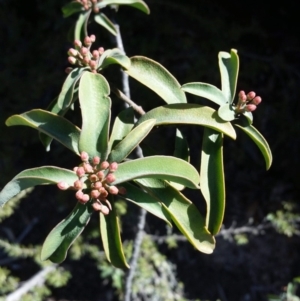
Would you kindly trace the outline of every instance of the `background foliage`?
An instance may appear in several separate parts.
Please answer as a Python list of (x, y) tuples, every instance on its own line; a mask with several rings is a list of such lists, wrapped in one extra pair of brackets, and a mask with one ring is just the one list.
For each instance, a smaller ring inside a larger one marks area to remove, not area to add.
[[(148, 215), (146, 229), (156, 244), (145, 247), (157, 253), (157, 262), (141, 262), (139, 281), (145, 276), (150, 280), (149, 288), (156, 286), (155, 279), (167, 279), (168, 275), (175, 277), (176, 289), (172, 288), (172, 279), (167, 280), (174, 295), (168, 300), (195, 299), (224, 300), (268, 300), (268, 294), (288, 298), (282, 295), (285, 286), (300, 274), (298, 225), (299, 219), (299, 145), (297, 141), (300, 124), (298, 117), (299, 106), (297, 86), (300, 79), (299, 66), (299, 20), (290, 17), (296, 9), (296, 4), (291, 0), (272, 7), (258, 1), (179, 1), (148, 1), (152, 13), (148, 16), (130, 8), (122, 7), (117, 16), (120, 25), (127, 55), (141, 54), (158, 61), (174, 74), (181, 84), (194, 81), (208, 82), (220, 87), (217, 57), (219, 50), (238, 49), (241, 64), (238, 90), (254, 90), (264, 99), (255, 115), (255, 124), (268, 140), (274, 156), (273, 167), (266, 173), (260, 155), (250, 141), (240, 135), (236, 145), (227, 139), (224, 156), (227, 191), (227, 203), (224, 227), (233, 229), (220, 235), (213, 256), (200, 254), (184, 241), (177, 241), (177, 248), (169, 248), (176, 243), (176, 235), (171, 242), (158, 238), (167, 233), (164, 224)], [(66, 41), (66, 34), (74, 20), (61, 18), (61, 6), (68, 1), (51, 0), (43, 1), (12, 1), (1, 0), (0, 5), (1, 46), (0, 51), (0, 94), (1, 98), (0, 123), (1, 141), (6, 141), (0, 145), (1, 188), (16, 174), (26, 168), (48, 164), (60, 165), (68, 168), (77, 164), (71, 161), (67, 153), (57, 143), (51, 153), (45, 153), (35, 132), (25, 127), (6, 128), (4, 122), (10, 115), (26, 111), (34, 107), (45, 107), (60, 90), (65, 75), (63, 71), (67, 65), (66, 53), (70, 46)], [(40, 270), (40, 265), (33, 259), (36, 253), (29, 245), (40, 245), (47, 234), (73, 207), (73, 196), (71, 192), (69, 203), (62, 200), (65, 196), (52, 187), (45, 187), (29, 192), (31, 197), (20, 202), (15, 213), (0, 225), (0, 252), (1, 277), (8, 282), (0, 286), (9, 288), (2, 295), (15, 288), (19, 280), (25, 281)], [(124, 275), (105, 264), (95, 231), (98, 222), (93, 220), (84, 234), (90, 243), (85, 245), (76, 244), (72, 249), (72, 255), (62, 267), (73, 275), (67, 286), (60, 288), (47, 284), (48, 291), (39, 294), (50, 295), (53, 300), (117, 300), (122, 297), (121, 281)], [(157, 96), (131, 81), (131, 97), (139, 101), (147, 112), (153, 105), (161, 104)], [(127, 239), (133, 239), (138, 211), (129, 205), (128, 214), (123, 217), (123, 236)], [(107, 32), (96, 25), (92, 32), (97, 32), (97, 41), (105, 48), (110, 48), (112, 42)], [(199, 143), (200, 128), (187, 132), (190, 143)], [(162, 260), (160, 256), (167, 256), (169, 267), (161, 271), (155, 269)], [(155, 295), (142, 296), (137, 291), (135, 300), (154, 300)], [(192, 152), (191, 161), (197, 165), (200, 155)], [(201, 201), (191, 194), (190, 198), (201, 206)], [(158, 146), (168, 148), (164, 141), (156, 142)], [(149, 263), (153, 268), (152, 275), (147, 274)], [(167, 300), (163, 291), (159, 291), (161, 300)], [(142, 93), (147, 93), (143, 100), (136, 98)], [(23, 245), (22, 252), (17, 252), (19, 244)], [(143, 284), (136, 281), (136, 290)], [(126, 252), (130, 253), (130, 243)]]

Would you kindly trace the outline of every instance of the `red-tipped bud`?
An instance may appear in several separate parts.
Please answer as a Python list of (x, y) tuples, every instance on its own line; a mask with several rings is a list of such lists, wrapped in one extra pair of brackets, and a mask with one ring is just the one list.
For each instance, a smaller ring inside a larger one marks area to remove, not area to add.
[(79, 200), (82, 204), (84, 204), (88, 202), (90, 198), (91, 197), (87, 194), (83, 194), (82, 198)]
[(254, 112), (252, 111), (256, 110), (257, 106), (256, 108), (256, 105), (252, 104), (248, 104), (247, 106), (246, 104), (245, 110), (248, 112)]
[(260, 96), (256, 96), (251, 102), (251, 104), (258, 105), (260, 104), (262, 100)]
[(77, 166), (73, 168), (73, 171), (76, 173), (78, 169), (78, 166)]
[(88, 65), (90, 61), (89, 57), (85, 57), (82, 59), (82, 63), (85, 65)]
[(102, 186), (102, 182), (98, 181), (94, 183), (93, 186), (94, 188), (99, 190)]
[(100, 55), (104, 53), (104, 51), (105, 51), (103, 47), (99, 47), (101, 48), (98, 48), (98, 51)]
[(76, 190), (78, 190), (82, 189), (82, 185), (83, 186), (81, 181), (80, 180), (76, 180), (73, 185)]
[(109, 186), (108, 189), (109, 193), (115, 195), (117, 195), (119, 191), (117, 187), (115, 186)]
[(77, 61), (75, 57), (69, 56), (68, 58), (68, 62), (73, 65), (76, 64), (76, 60)]
[(93, 60), (90, 60), (89, 63), (88, 63), (91, 69), (96, 69), (97, 65), (97, 62)]
[(116, 162), (112, 162), (109, 167), (110, 172), (113, 172), (117, 170), (118, 168), (118, 163)]
[(247, 100), (252, 100), (256, 95), (257, 94), (253, 91), (252, 91), (248, 93), (247, 96)]
[(239, 94), (239, 102), (243, 102), (241, 103), (246, 102), (247, 98), (247, 97), (244, 91), (240, 91)]
[(99, 180), (100, 179), (96, 176), (98, 175), (93, 174), (91, 176), (90, 174), (89, 180), (93, 183)]
[(100, 181), (101, 180), (104, 178), (104, 172), (103, 171), (99, 171), (98, 173), (97, 171), (97, 175)]
[(79, 200), (81, 200), (84, 194), (82, 190), (78, 190), (75, 195), (75, 197)]
[(82, 42), (79, 40), (75, 40), (74, 42), (74, 46), (76, 47), (80, 47), (79, 48), (82, 46)]
[(91, 193), (91, 197), (95, 199), (96, 199), (100, 196), (100, 192), (97, 190), (92, 190)]
[(98, 56), (100, 56), (98, 51), (96, 50), (95, 49), (92, 53), (93, 58), (96, 60), (100, 57)]
[(92, 43), (95, 42), (96, 38), (96, 37), (93, 33), (90, 37), (90, 39)]
[(96, 211), (101, 211), (103, 205), (97, 202), (94, 202), (92, 205), (93, 209)]
[(93, 173), (94, 171), (92, 167), (89, 163), (84, 162), (83, 165), (83, 167), (86, 173)]
[(109, 208), (107, 206), (103, 205), (102, 206), (101, 211), (104, 215), (108, 215), (109, 213)]
[(84, 43), (86, 47), (87, 45), (87, 47), (91, 45), (92, 43), (91, 38), (88, 36), (87, 35), (84, 39)]
[(95, 156), (95, 158), (94, 156), (92, 161), (94, 165), (98, 165), (100, 162), (100, 157), (99, 156)]
[(57, 187), (61, 190), (67, 190), (70, 186), (65, 182), (62, 181), (57, 183)]
[(82, 47), (80, 51), (80, 52), (83, 56), (87, 56), (89, 52), (88, 48), (84, 47)]
[(108, 168), (110, 164), (106, 161), (103, 161), (100, 166), (101, 169), (107, 169)]
[(77, 168), (76, 173), (79, 178), (83, 177), (85, 174), (85, 169), (81, 166)]
[(82, 161), (84, 162), (88, 162), (89, 156), (87, 152), (83, 151), (82, 151), (80, 155)]
[(68, 51), (68, 55), (71, 56), (76, 57), (78, 55), (78, 51), (76, 49), (72, 48), (71, 47)]
[(107, 190), (103, 187), (102, 186), (99, 190), (100, 194), (100, 198), (105, 199), (108, 195), (108, 194)]
[(120, 187), (118, 188), (119, 190), (119, 194), (124, 195), (126, 195), (127, 191), (125, 187)]
[(65, 69), (65, 73), (68, 74), (72, 72), (73, 68), (72, 67), (68, 67)]
[(109, 183), (113, 183), (116, 179), (115, 175), (111, 173), (109, 173), (106, 177), (106, 182)]

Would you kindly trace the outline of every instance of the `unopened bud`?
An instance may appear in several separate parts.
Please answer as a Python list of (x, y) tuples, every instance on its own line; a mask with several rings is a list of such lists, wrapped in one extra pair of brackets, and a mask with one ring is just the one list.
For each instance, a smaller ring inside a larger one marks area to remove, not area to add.
[(76, 57), (78, 55), (78, 51), (76, 49), (72, 48), (71, 47), (68, 51), (68, 55), (71, 56)]
[(113, 173), (109, 173), (106, 177), (106, 182), (109, 183), (113, 183), (116, 179), (115, 175)]
[(92, 43), (95, 42), (96, 38), (96, 37), (93, 33), (90, 37), (90, 39)]
[(93, 183), (99, 180), (99, 179), (96, 174), (92, 174), (91, 176), (90, 174), (89, 180)]
[(82, 190), (78, 190), (75, 195), (75, 197), (79, 200), (81, 200), (84, 194)]
[(98, 51), (100, 55), (104, 53), (104, 51), (105, 51), (103, 47), (99, 47), (101, 48), (98, 48)]
[(76, 60), (77, 61), (75, 57), (69, 56), (68, 58), (68, 62), (73, 65), (76, 64)]
[(88, 202), (90, 198), (91, 197), (87, 194), (83, 194), (82, 198), (79, 200), (82, 204), (84, 204)]
[(89, 156), (87, 152), (83, 151), (82, 151), (80, 155), (82, 161), (84, 162), (88, 162)]
[(82, 46), (82, 42), (79, 40), (75, 40), (74, 42), (74, 46), (76, 47), (80, 47), (79, 48)]
[(248, 100), (252, 100), (256, 95), (257, 94), (253, 91), (252, 91), (247, 94), (247, 98)]
[(97, 175), (100, 180), (102, 180), (104, 177), (104, 172), (103, 171), (99, 171), (98, 173), (97, 171)]
[(239, 94), (239, 101), (243, 103), (244, 102), (246, 102), (247, 98), (247, 97), (244, 91), (240, 91)]
[(100, 196), (100, 192), (97, 190), (92, 190), (91, 193), (91, 197), (95, 199), (96, 199)]
[(97, 63), (96, 61), (92, 60), (90, 60), (89, 63), (88, 63), (91, 69), (96, 69)]
[(99, 53), (97, 50), (94, 50), (92, 53), (93, 58), (96, 60), (98, 59), (100, 54)]
[(108, 195), (108, 194), (107, 190), (103, 187), (102, 186), (99, 190), (100, 194), (100, 198), (105, 199)]
[(80, 52), (83, 56), (87, 56), (89, 52), (88, 48), (84, 47), (82, 47), (80, 51)]
[(100, 166), (101, 169), (107, 169), (108, 168), (110, 164), (106, 161), (103, 161)]
[(102, 186), (102, 182), (98, 181), (94, 183), (93, 186), (94, 188), (99, 190)]
[(124, 195), (126, 195), (127, 191), (125, 187), (120, 187), (118, 188), (119, 190), (119, 194)]
[(258, 105), (260, 104), (262, 100), (260, 96), (256, 96), (251, 102), (251, 104)]
[(252, 111), (256, 110), (257, 106), (256, 108), (256, 105), (252, 104), (248, 104), (247, 106), (246, 104), (245, 110), (248, 112), (254, 112)]
[(76, 190), (78, 190), (82, 189), (82, 185), (83, 186), (81, 181), (80, 180), (76, 180), (73, 185)]
[(103, 205), (97, 202), (94, 202), (92, 205), (93, 209), (96, 211), (101, 211)]
[(84, 42), (85, 46), (90, 46), (92, 43), (91, 38), (88, 36), (87, 35), (84, 39)]
[(93, 8), (93, 12), (96, 13), (100, 12), (99, 11), (99, 7), (95, 6)]
[(100, 157), (99, 156), (95, 156), (95, 158), (94, 156), (92, 161), (94, 165), (98, 165), (100, 162)]
[(57, 183), (57, 187), (61, 190), (67, 190), (70, 186), (65, 182), (62, 181)]
[(65, 73), (68, 74), (72, 72), (73, 68), (72, 67), (68, 67), (65, 69)]
[(83, 165), (83, 167), (86, 173), (93, 173), (94, 171), (92, 167), (89, 163), (84, 162)]
[(104, 215), (108, 215), (109, 213), (109, 208), (107, 206), (103, 205), (102, 206), (101, 211)]
[(115, 186), (109, 186), (108, 190), (109, 192), (110, 193), (114, 195), (117, 195), (119, 191), (117, 187)]
[(81, 166), (77, 168), (76, 173), (79, 178), (83, 177), (85, 174), (85, 169)]
[(113, 172), (117, 170), (118, 168), (118, 163), (116, 162), (112, 162), (109, 167), (110, 172)]

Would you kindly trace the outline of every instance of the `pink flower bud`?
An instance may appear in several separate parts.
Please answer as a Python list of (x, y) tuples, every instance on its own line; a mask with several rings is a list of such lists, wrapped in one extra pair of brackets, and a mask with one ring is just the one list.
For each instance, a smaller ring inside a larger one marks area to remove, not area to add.
[(87, 162), (89, 158), (89, 156), (87, 152), (83, 151), (82, 151), (80, 155), (81, 159), (83, 162)]
[(110, 164), (106, 161), (103, 161), (100, 166), (101, 169), (105, 169), (104, 170), (108, 168)]
[(96, 176), (98, 175), (93, 174), (91, 176), (90, 174), (89, 180), (93, 183), (99, 180), (100, 179)]
[(76, 49), (72, 48), (71, 47), (68, 51), (68, 55), (71, 56), (76, 57), (78, 55), (78, 51)]
[(259, 105), (260, 104), (262, 100), (260, 96), (256, 96), (251, 102), (252, 104)]
[(109, 208), (107, 206), (103, 205), (102, 206), (101, 211), (104, 215), (108, 215), (109, 213)]
[(95, 7), (94, 5), (93, 10), (94, 13), (98, 13), (99, 11), (99, 9), (96, 5)]
[(85, 169), (81, 166), (77, 168), (76, 173), (79, 178), (83, 177), (85, 174)]
[(96, 50), (95, 49), (92, 53), (93, 58), (96, 60), (98, 59), (100, 55), (98, 51)]
[(68, 74), (72, 72), (73, 68), (72, 67), (68, 67), (65, 69), (65, 73)]
[(95, 42), (96, 38), (96, 37), (93, 33), (90, 37), (90, 39), (92, 43)]
[(92, 43), (91, 38), (88, 36), (87, 35), (84, 39), (84, 42), (85, 46), (90, 46)]
[(98, 190), (102, 187), (102, 183), (99, 181), (98, 181), (94, 183), (93, 186), (94, 188)]
[(75, 40), (74, 42), (74, 46), (77, 47), (79, 47), (79, 49), (82, 45), (81, 41), (79, 40)]
[(118, 168), (118, 163), (116, 162), (112, 162), (109, 167), (110, 172), (113, 172), (117, 170)]
[(82, 62), (84, 65), (88, 65), (90, 60), (88, 57), (84, 57), (82, 60)]
[(119, 191), (117, 187), (115, 186), (109, 186), (108, 190), (110, 194), (117, 195)]
[(97, 62), (93, 60), (90, 60), (89, 63), (88, 63), (91, 69), (96, 69), (97, 65)]
[(125, 187), (120, 187), (118, 188), (119, 190), (119, 194), (124, 195), (126, 195), (127, 191)]
[(97, 202), (94, 202), (92, 205), (93, 209), (96, 211), (101, 211), (103, 205)]
[(73, 172), (74, 170), (75, 174), (78, 169), (78, 166), (77, 166), (73, 168)]
[(104, 172), (103, 171), (99, 171), (98, 173), (97, 171), (97, 175), (100, 181), (101, 180), (104, 178)]
[(98, 51), (100, 55), (104, 53), (104, 51), (105, 51), (103, 47), (99, 47), (101, 48), (98, 48)]
[(75, 195), (75, 197), (79, 200), (81, 200), (83, 196), (84, 195), (82, 190), (78, 190)]
[(92, 161), (94, 165), (98, 165), (100, 162), (100, 157), (99, 156), (95, 156), (95, 158), (94, 156)]
[(247, 106), (246, 104), (245, 110), (248, 112), (254, 112), (252, 111), (256, 110), (257, 106), (256, 108), (256, 105), (252, 104), (248, 104)]
[(248, 100), (252, 100), (256, 95), (257, 94), (253, 91), (252, 91), (247, 94), (247, 98)]
[(87, 203), (90, 199), (90, 196), (87, 194), (83, 194), (82, 198), (79, 200), (82, 204), (83, 204)]
[(109, 183), (113, 183), (116, 179), (115, 175), (111, 173), (109, 173), (106, 177), (106, 182)]
[(93, 173), (94, 171), (92, 167), (89, 163), (84, 162), (83, 165), (83, 167), (86, 173)]
[(100, 196), (100, 192), (97, 190), (92, 190), (91, 193), (91, 197), (95, 199), (96, 199)]
[(57, 183), (57, 187), (61, 190), (67, 190), (70, 186), (65, 182), (62, 181)]
[(77, 61), (75, 57), (69, 56), (68, 58), (68, 62), (73, 65), (76, 64), (76, 60)]
[(239, 94), (239, 102), (243, 102), (241, 103), (246, 102), (247, 98), (247, 97), (244, 91), (240, 91)]
[(101, 187), (99, 190), (100, 194), (100, 198), (105, 199), (108, 195), (108, 193), (104, 187)]
[(82, 47), (80, 51), (80, 52), (83, 56), (87, 56), (89, 52), (88, 48), (84, 47)]
[(82, 185), (83, 186), (81, 181), (80, 180), (76, 180), (73, 185), (76, 190), (78, 190), (82, 189)]

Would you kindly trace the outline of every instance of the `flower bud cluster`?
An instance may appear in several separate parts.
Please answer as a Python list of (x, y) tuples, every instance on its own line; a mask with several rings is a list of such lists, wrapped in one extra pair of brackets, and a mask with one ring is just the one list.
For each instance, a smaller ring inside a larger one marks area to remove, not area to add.
[(260, 96), (256, 96), (256, 93), (253, 91), (250, 92), (246, 95), (244, 91), (240, 91), (239, 94), (238, 102), (235, 109), (235, 112), (239, 114), (241, 113), (248, 112), (253, 112), (261, 102), (262, 100)]
[[(70, 48), (68, 52), (68, 59), (69, 63), (73, 65), (77, 65), (83, 67), (90, 67), (90, 68), (94, 74), (98, 71), (96, 71), (98, 64), (98, 62), (100, 58), (104, 51), (103, 47), (98, 48), (98, 50), (93, 50), (91, 53), (90, 49), (92, 45), (95, 41), (96, 39), (95, 35), (90, 35), (92, 36), (87, 36), (85, 37), (83, 45), (81, 41), (77, 40), (74, 41), (74, 44), (75, 48)], [(71, 66), (65, 69), (66, 73), (70, 73), (72, 70)]]
[(98, 0), (76, 0), (76, 2), (81, 3), (79, 4), (83, 4), (82, 5), (85, 10), (89, 10), (91, 7), (94, 13), (98, 13), (99, 12), (99, 8), (97, 6)]
[[(111, 185), (116, 179), (114, 172), (118, 169), (118, 164), (115, 162), (110, 163), (106, 161), (101, 161), (97, 155), (90, 160), (87, 152), (81, 152), (80, 156), (82, 161), (81, 164), (73, 169), (78, 178), (71, 186), (64, 182), (59, 182), (57, 185), (60, 190), (72, 189), (77, 190), (75, 196), (80, 203), (84, 204), (91, 200), (94, 210), (99, 211), (106, 215), (113, 209), (107, 198), (109, 194), (113, 195), (122, 194), (126, 194), (126, 190), (122, 187), (119, 188), (113, 185)], [(84, 188), (86, 184), (87, 188)]]

